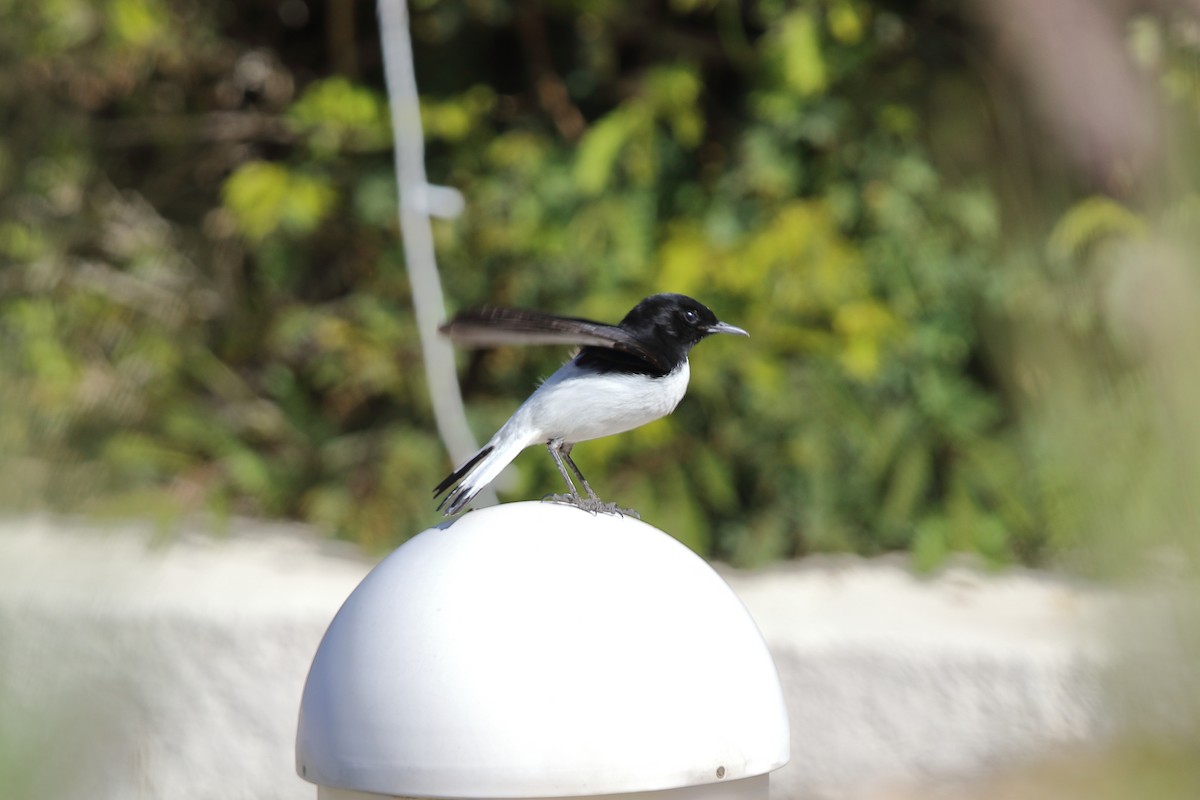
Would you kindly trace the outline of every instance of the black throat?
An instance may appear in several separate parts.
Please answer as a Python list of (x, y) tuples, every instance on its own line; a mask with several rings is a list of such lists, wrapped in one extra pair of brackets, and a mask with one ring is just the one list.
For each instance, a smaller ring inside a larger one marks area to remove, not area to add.
[(574, 360), (577, 366), (603, 374), (619, 374), (642, 375), (653, 377), (664, 377), (679, 366), (686, 358), (686, 351), (678, 362), (672, 362), (672, 369), (666, 371), (634, 354), (597, 346), (584, 346)]

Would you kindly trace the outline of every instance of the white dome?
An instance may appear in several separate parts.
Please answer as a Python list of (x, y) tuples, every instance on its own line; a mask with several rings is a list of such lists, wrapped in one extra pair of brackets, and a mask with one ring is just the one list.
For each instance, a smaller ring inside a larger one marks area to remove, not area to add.
[(370, 573), (347, 600), (329, 628), (314, 659), (302, 700), (297, 745), (297, 770), (305, 779), (326, 787), (413, 797), (503, 798), (599, 795), (726, 783), (764, 774), (786, 763), (789, 751), (788, 722), (777, 673), (762, 637), (738, 597), (705, 562), (672, 537), (640, 521), (528, 501), (471, 512), (447, 527), (427, 530), (401, 546)]

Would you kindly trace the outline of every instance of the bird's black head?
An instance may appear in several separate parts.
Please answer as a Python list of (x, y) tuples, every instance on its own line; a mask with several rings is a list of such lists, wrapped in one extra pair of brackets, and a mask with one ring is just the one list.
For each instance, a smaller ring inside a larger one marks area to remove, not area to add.
[(680, 343), (690, 348), (710, 333), (710, 328), (718, 323), (718, 319), (710, 309), (692, 298), (678, 294), (656, 294), (643, 300), (628, 313), (621, 322), (619, 326), (636, 335)]
[(721, 322), (712, 311), (701, 303), (685, 295), (665, 293), (647, 297), (631, 310), (620, 323), (620, 327), (634, 335), (649, 348), (663, 355), (665, 361), (674, 367), (682, 364), (691, 348), (706, 336), (716, 333), (748, 335), (744, 330)]
[(577, 364), (605, 373), (618, 372), (663, 376), (676, 369), (686, 361), (690, 349), (703, 338), (714, 333), (748, 335), (744, 330), (719, 321), (710, 309), (692, 298), (678, 294), (658, 294), (646, 298), (631, 310), (618, 326), (636, 340), (641, 350), (654, 355), (649, 361), (626, 348), (584, 347), (576, 358)]

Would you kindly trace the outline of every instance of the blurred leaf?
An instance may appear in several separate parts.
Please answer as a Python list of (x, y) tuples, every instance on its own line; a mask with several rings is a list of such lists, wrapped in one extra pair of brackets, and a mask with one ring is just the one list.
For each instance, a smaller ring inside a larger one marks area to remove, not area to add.
[(939, 516), (924, 518), (918, 522), (914, 539), (912, 545), (912, 553), (914, 566), (918, 571), (927, 572), (941, 565), (949, 551), (948, 536), (947, 530), (948, 524), (945, 518)]
[(896, 461), (891, 479), (888, 483), (879, 517), (880, 524), (886, 529), (894, 529), (911, 526), (924, 497), (932, 490), (932, 454), (923, 442), (914, 442)]
[(779, 61), (783, 79), (788, 87), (803, 98), (825, 91), (827, 85), (826, 67), (822, 51), (817, 21), (812, 12), (806, 9), (798, 9), (789, 13), (776, 25), (767, 48), (767, 57)]
[(840, 357), (849, 374), (864, 380), (874, 377), (879, 371), (882, 342), (892, 335), (896, 320), (883, 304), (873, 300), (866, 300), (841, 304), (834, 314), (833, 329), (845, 339)]
[(483, 127), (486, 120), (496, 107), (496, 94), (490, 87), (481, 84), (458, 96), (436, 100), (423, 97), (421, 104), (421, 117), (426, 136), (431, 139), (441, 139), (451, 142), (460, 142)]
[(240, 229), (251, 239), (262, 239), (280, 230), (301, 234), (311, 232), (331, 209), (337, 198), (336, 192), (321, 177), (293, 172), (278, 164), (260, 161), (247, 163), (238, 168), (225, 182), (222, 193), (225, 204), (232, 214)]
[(1145, 221), (1121, 205), (1106, 197), (1092, 197), (1081, 201), (1068, 210), (1057, 223), (1050, 235), (1047, 246), (1049, 257), (1062, 262), (1083, 254), (1084, 249), (1109, 236), (1138, 236), (1146, 231)]
[(606, 188), (616, 170), (618, 156), (631, 138), (637, 124), (637, 119), (634, 113), (624, 108), (610, 113), (600, 121), (590, 127), (579, 148), (575, 169), (575, 179), (582, 192), (589, 194), (598, 194)]
[(838, 0), (828, 7), (827, 14), (827, 23), (830, 31), (834, 38), (844, 45), (856, 44), (862, 39), (867, 11), (856, 3), (845, 0)]
[(111, 0), (109, 8), (110, 31), (119, 41), (133, 45), (142, 46), (164, 38), (165, 28), (163, 22), (167, 10), (154, 0)]
[(389, 148), (391, 141), (391, 131), (386, 98), (381, 93), (353, 83), (342, 77), (334, 77), (312, 83), (288, 111), (289, 119), (294, 128), (303, 134), (318, 157), (328, 157), (345, 148), (368, 150)]
[(655, 115), (670, 124), (673, 140), (684, 148), (692, 148), (699, 144), (704, 132), (704, 120), (697, 105), (703, 88), (701, 80), (694, 67), (682, 65), (658, 67), (646, 75), (644, 93), (647, 102), (655, 109)]
[[(686, 149), (698, 145), (704, 132), (704, 120), (697, 107), (702, 85), (694, 69), (683, 64), (653, 68), (644, 77), (638, 93), (591, 126), (579, 146), (574, 175), (577, 186), (585, 194), (598, 194), (608, 187), (616, 173), (623, 172), (634, 185), (646, 185), (657, 179), (661, 167), (661, 150), (668, 142)], [(668, 125), (672, 135), (665, 138), (658, 129), (660, 122)]]

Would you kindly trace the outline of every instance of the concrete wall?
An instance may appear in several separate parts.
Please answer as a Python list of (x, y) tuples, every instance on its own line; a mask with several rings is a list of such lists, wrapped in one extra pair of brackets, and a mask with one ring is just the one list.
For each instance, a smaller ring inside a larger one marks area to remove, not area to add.
[[(328, 622), (371, 565), (352, 550), (323, 542), (301, 527), (238, 520), (223, 538), (189, 530), (164, 539), (145, 524), (100, 525), (45, 517), (0, 519), (0, 783), (29, 798), (158, 798), (164, 800), (314, 798), (316, 790), (293, 773), (293, 747), (297, 709), (309, 662)], [(988, 575), (958, 567), (929, 580), (913, 577), (898, 562), (831, 559), (779, 566), (759, 574), (722, 570), (756, 619), (775, 655), (788, 701), (793, 733), (792, 762), (773, 776), (774, 798), (890, 797), (899, 786), (947, 787), (1055, 752), (1102, 741), (1110, 732), (1099, 679), (1104, 658), (1096, 639), (1111, 598), (1095, 590), (1024, 571)]]

